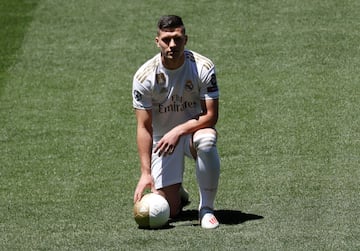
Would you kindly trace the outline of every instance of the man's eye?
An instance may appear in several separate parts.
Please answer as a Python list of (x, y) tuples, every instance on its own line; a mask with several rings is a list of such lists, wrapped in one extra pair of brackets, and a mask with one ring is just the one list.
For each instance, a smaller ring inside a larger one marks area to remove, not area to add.
[(169, 38), (164, 38), (163, 41), (164, 43), (169, 44), (171, 39)]

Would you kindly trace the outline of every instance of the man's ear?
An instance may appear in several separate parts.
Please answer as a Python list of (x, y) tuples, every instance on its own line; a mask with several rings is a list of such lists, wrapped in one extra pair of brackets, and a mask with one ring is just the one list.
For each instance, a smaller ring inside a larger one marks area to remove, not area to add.
[(159, 38), (157, 37), (155, 37), (155, 42), (158, 48), (160, 47), (159, 44)]
[(185, 45), (186, 45), (188, 40), (188, 36), (186, 34), (185, 36)]

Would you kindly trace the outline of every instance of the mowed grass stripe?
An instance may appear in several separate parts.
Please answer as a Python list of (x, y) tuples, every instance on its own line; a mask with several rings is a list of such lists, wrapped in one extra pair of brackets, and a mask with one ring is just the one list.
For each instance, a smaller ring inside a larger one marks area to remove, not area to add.
[[(131, 123), (132, 112), (127, 103), (120, 105), (117, 100), (128, 95), (130, 90), (122, 92), (118, 87), (118, 63), (114, 62), (120, 52), (111, 47), (121, 38), (104, 35), (106, 28), (92, 24), (100, 18), (100, 23), (106, 23), (108, 16), (103, 14), (113, 7), (107, 6), (103, 13), (97, 11), (103, 7), (94, 3), (93, 11), (84, 15), (83, 10), (88, 5), (77, 6), (78, 1), (65, 4), (49, 1), (39, 5), (22, 48), (22, 54), (17, 63), (12, 67), (9, 79), (2, 98), (1, 151), (1, 216), (3, 227), (1, 231), (1, 243), (4, 248), (27, 249), (24, 247), (50, 248), (76, 245), (82, 239), (89, 239), (88, 230), (94, 231), (92, 239), (112, 238), (96, 232), (110, 233), (102, 229), (109, 227), (119, 216), (118, 203), (126, 191), (120, 189), (119, 165), (124, 166), (124, 160), (118, 158), (119, 151), (131, 145), (118, 129)], [(68, 238), (58, 238), (65, 233), (67, 237), (70, 232), (75, 236), (68, 244)], [(123, 186), (132, 180), (124, 179)], [(101, 224), (98, 217), (107, 219)], [(114, 208), (109, 210), (107, 205)]]
[(7, 74), (7, 69), (16, 61), (17, 52), (21, 47), (24, 37), (27, 28), (32, 19), (32, 12), (36, 7), (38, 1), (31, 1), (16, 0), (12, 1), (1, 1), (0, 6), (0, 74), (0, 97), (4, 87)]

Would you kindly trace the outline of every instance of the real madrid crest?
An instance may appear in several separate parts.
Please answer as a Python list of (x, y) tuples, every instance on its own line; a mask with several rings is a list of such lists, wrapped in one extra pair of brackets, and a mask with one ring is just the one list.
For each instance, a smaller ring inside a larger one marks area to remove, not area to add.
[(160, 74), (156, 74), (156, 83), (160, 85), (164, 85), (166, 81), (166, 79), (164, 73), (158, 73)]
[(193, 84), (191, 80), (187, 80), (185, 84), (185, 90), (190, 91), (194, 90), (193, 89)]

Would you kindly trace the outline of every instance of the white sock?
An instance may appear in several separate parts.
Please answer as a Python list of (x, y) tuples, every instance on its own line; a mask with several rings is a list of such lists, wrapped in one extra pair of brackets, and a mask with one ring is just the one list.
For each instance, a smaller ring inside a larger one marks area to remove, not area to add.
[(215, 198), (217, 191), (220, 172), (220, 161), (218, 153), (216, 146), (216, 135), (209, 133), (207, 134), (200, 134), (194, 137), (194, 145), (197, 152), (196, 167), (196, 174), (199, 187), (200, 195), (200, 199), (199, 210), (205, 208), (214, 209), (214, 204)]

